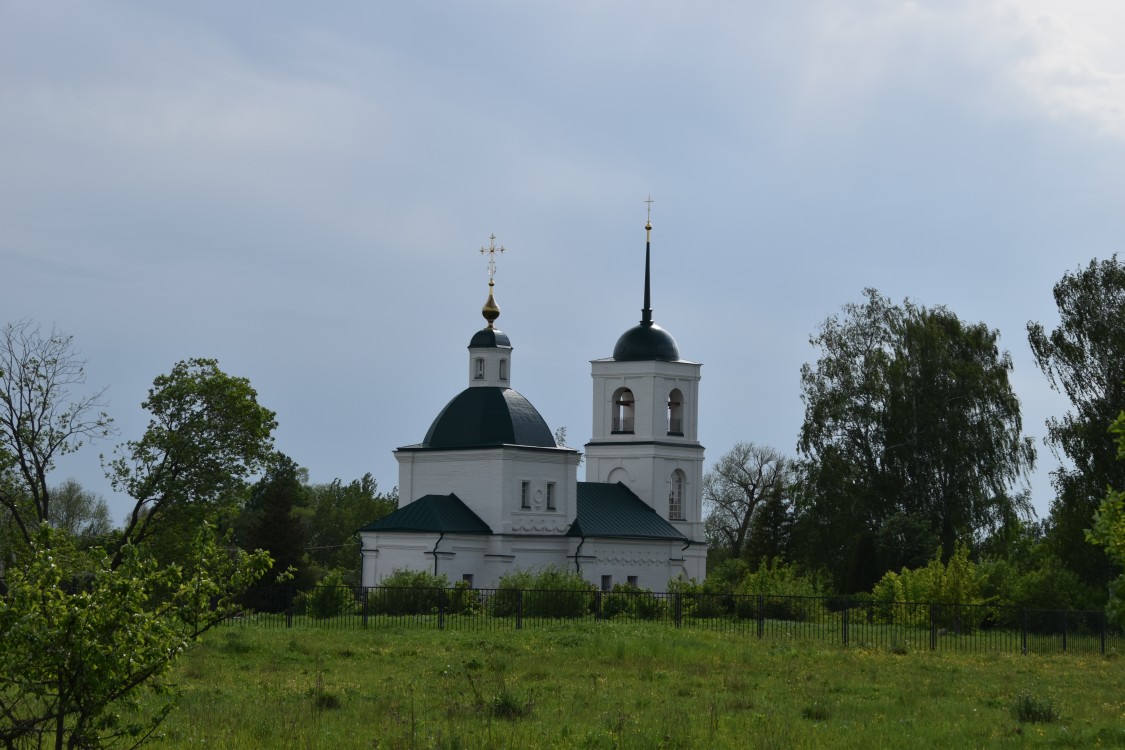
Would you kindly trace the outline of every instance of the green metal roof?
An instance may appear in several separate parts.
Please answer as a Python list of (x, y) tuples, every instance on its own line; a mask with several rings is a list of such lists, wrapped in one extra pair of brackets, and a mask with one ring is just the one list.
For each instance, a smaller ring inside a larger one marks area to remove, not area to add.
[(617, 361), (680, 361), (680, 356), (677, 343), (670, 333), (653, 323), (643, 324), (628, 329), (618, 340), (613, 351), (613, 359)]
[(471, 339), (468, 348), (503, 348), (512, 349), (511, 344), (508, 336), (498, 329), (492, 328), (485, 328), (475, 333)]
[(513, 389), (497, 387), (470, 387), (454, 397), (433, 422), (422, 444), (423, 448), (457, 449), (462, 448), (492, 447), (502, 445), (520, 445), (555, 448), (554, 436), (540, 414), (528, 400)]
[(388, 515), (359, 529), (359, 531), (388, 531), (433, 532), (473, 534), (492, 534), (491, 528), (453, 493), (446, 495), (426, 495), (402, 507)]
[(568, 531), (569, 536), (635, 538), (648, 539), (663, 539), (687, 542), (687, 538), (621, 482), (611, 484), (607, 483), (577, 482), (577, 517)]

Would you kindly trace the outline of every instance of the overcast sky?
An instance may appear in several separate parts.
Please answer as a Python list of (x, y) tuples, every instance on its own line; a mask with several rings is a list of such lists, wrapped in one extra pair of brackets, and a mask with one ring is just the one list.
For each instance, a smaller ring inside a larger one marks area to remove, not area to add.
[[(870, 287), (997, 328), (1013, 359), (1027, 434), (1042, 440), (1045, 419), (1068, 408), (1034, 365), (1026, 340), (1026, 321), (1058, 322), (1050, 288), (1066, 272), (1119, 251), (1125, 230), (1125, 3), (1060, 2), (612, 2), (66, 3), (0, 2), (0, 323), (29, 317), (74, 335), (92, 386), (104, 385), (123, 439), (139, 437), (146, 422), (140, 403), (153, 378), (182, 358), (214, 356), (229, 373), (248, 377), (278, 418), (277, 445), (321, 482), (373, 473), (384, 490), (398, 484), (393, 448), (419, 442), (443, 405), (468, 384), (467, 351), (487, 290), (487, 265), (478, 250), (492, 232), (506, 248), (497, 276), (498, 323), (515, 345), (513, 383), (575, 447), (590, 437), (590, 360), (607, 356), (641, 308), (645, 199), (653, 196), (654, 317), (703, 368), (700, 432), (710, 463), (741, 439), (770, 444), (792, 455), (803, 415), (798, 369), (817, 355), (807, 340), (822, 321)], [(111, 492), (98, 467), (109, 442), (67, 458), (55, 478), (74, 477), (105, 496), (118, 519), (131, 504)], [(1033, 502), (1045, 513), (1056, 459), (1041, 445)]]

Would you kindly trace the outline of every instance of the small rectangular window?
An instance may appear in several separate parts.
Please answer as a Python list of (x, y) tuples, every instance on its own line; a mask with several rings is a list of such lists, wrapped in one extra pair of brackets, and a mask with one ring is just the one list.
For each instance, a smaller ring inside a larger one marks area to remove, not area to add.
[(470, 589), (473, 587), (473, 574), (467, 573), (462, 575), (462, 581), (466, 583)]
[(547, 510), (556, 510), (555, 497), (555, 483), (549, 482), (547, 485), (546, 504)]
[(483, 358), (477, 358), (475, 361), (475, 379), (484, 379), (485, 375), (485, 363)]
[(530, 509), (530, 483), (524, 480), (521, 484), (521, 509)]
[(638, 585), (638, 576), (634, 575), (627, 576), (627, 581), (630, 586), (637, 587)]
[(501, 359), (499, 363), (499, 380), (507, 380), (507, 360)]
[(601, 587), (602, 591), (612, 591), (612, 575), (603, 575), (601, 578)]

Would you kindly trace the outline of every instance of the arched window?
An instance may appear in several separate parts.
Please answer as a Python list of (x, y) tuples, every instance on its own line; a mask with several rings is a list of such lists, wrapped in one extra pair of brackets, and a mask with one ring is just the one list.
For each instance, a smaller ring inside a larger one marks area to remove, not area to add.
[(681, 470), (677, 469), (671, 474), (669, 501), (669, 518), (681, 520), (684, 519), (684, 512), (683, 508), (686, 480), (686, 474)]
[(475, 370), (474, 379), (485, 379), (485, 359), (477, 357), (479, 358), (475, 358)]
[(634, 398), (632, 392), (626, 388), (621, 388), (616, 391), (613, 398), (613, 407), (611, 433), (634, 433)]
[(673, 389), (669, 395), (667, 411), (668, 423), (667, 431), (668, 435), (677, 436), (683, 436), (684, 432), (683, 423), (683, 397), (682, 392), (678, 389)]
[(502, 358), (499, 362), (499, 379), (503, 381), (507, 379), (507, 360)]

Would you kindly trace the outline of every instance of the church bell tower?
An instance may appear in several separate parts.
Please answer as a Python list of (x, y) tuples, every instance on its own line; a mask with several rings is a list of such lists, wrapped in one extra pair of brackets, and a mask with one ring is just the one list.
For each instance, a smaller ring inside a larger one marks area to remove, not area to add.
[(704, 449), (698, 440), (698, 394), (701, 364), (681, 358), (678, 345), (672, 335), (653, 322), (651, 303), (651, 218), (646, 223), (646, 245), (644, 293), (641, 322), (625, 332), (617, 341), (612, 357), (592, 361), (593, 403), (592, 439), (585, 446), (587, 482), (622, 482), (690, 540), (703, 540), (702, 489)]

